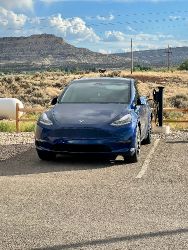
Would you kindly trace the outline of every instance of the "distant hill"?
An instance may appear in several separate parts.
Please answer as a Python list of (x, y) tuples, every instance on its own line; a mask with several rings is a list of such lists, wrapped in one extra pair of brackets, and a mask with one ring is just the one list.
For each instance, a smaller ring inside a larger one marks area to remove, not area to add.
[[(65, 69), (97, 69), (101, 68), (114, 69), (130, 68), (130, 60), (131, 56), (130, 53), (121, 53), (105, 55), (100, 53), (93, 52), (84, 48), (78, 48), (67, 43), (62, 38), (47, 34), (40, 35), (33, 35), (29, 37), (8, 37), (0, 38), (0, 71), (25, 71), (60, 68)], [(167, 65), (167, 57), (164, 49), (155, 50), (135, 51), (134, 54), (134, 58), (135, 64), (139, 64), (143, 66), (159, 67), (163, 67)], [(176, 66), (188, 59), (188, 47), (179, 47), (175, 48), (172, 48), (171, 65)]]
[[(168, 51), (165, 49), (160, 49), (156, 50), (152, 50), (136, 51), (134, 53), (134, 58), (135, 64), (139, 64), (143, 66), (160, 67), (166, 67), (167, 65), (167, 55), (168, 54), (164, 53)], [(188, 47), (177, 47), (171, 49), (172, 53), (170, 56), (170, 63), (172, 66), (176, 66), (179, 65), (186, 60), (188, 60)], [(131, 54), (129, 53), (117, 53), (113, 55), (124, 57), (122, 58), (130, 58)]]
[(33, 35), (29, 37), (8, 37), (0, 38), (0, 70), (8, 69), (15, 70), (31, 70), (61, 67), (64, 68), (69, 67), (67, 68), (77, 67), (82, 68), (103, 67), (107, 68), (120, 67), (128, 67), (130, 64), (130, 60), (129, 58), (113, 55), (106, 55), (99, 53), (93, 52), (87, 49), (83, 48), (78, 48), (71, 45), (65, 42), (62, 38), (47, 34), (43, 34), (41, 35)]

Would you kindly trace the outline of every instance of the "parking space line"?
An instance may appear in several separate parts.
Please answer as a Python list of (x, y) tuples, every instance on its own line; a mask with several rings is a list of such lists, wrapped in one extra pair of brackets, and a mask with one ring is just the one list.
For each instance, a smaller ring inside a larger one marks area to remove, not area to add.
[(146, 158), (143, 165), (142, 166), (142, 167), (140, 171), (136, 177), (137, 178), (139, 179), (143, 177), (144, 173), (145, 174), (150, 163), (150, 161), (153, 155), (158, 144), (160, 140), (161, 139), (156, 139), (154, 143), (154, 145), (149, 153)]

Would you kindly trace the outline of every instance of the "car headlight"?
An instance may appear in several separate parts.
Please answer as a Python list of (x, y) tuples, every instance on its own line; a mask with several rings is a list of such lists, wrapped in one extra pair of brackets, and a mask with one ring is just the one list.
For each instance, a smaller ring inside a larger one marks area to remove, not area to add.
[(48, 117), (46, 113), (44, 113), (40, 116), (39, 121), (40, 123), (46, 125), (50, 125), (48, 126), (53, 125), (53, 123)]
[(110, 125), (114, 126), (120, 126), (128, 124), (132, 122), (132, 118), (131, 114), (126, 114), (126, 115), (119, 119), (115, 121)]

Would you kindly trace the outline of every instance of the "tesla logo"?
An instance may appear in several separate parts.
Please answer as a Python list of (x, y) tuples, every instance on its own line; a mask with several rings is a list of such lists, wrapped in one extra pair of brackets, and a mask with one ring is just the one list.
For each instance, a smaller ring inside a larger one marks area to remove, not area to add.
[(80, 123), (83, 123), (85, 121), (83, 120), (79, 120)]

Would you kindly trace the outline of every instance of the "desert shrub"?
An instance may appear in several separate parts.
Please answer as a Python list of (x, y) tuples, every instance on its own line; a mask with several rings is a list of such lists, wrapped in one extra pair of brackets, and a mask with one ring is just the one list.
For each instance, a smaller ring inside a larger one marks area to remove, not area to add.
[(178, 108), (187, 108), (188, 106), (188, 97), (186, 95), (182, 94), (177, 94), (179, 95), (176, 95), (172, 97), (168, 98), (169, 103), (170, 101), (171, 106)]
[(29, 82), (23, 82), (21, 85), (22, 88), (26, 89), (31, 87), (33, 85)]
[(42, 87), (44, 87), (48, 85), (46, 82), (42, 81), (41, 80), (39, 85)]
[(164, 117), (168, 119), (173, 120), (183, 117), (183, 113), (179, 112), (164, 112)]
[(14, 77), (3, 77), (2, 81), (3, 79), (3, 83), (4, 82), (8, 84), (12, 84), (14, 81)]
[(33, 93), (33, 89), (31, 88), (29, 88), (25, 90), (25, 94), (27, 95), (31, 95)]
[(134, 71), (150, 71), (151, 69), (152, 68), (148, 66), (136, 65), (134, 67)]
[(36, 72), (34, 75), (35, 78), (40, 77), (41, 73), (40, 75), (40, 72)]
[(50, 102), (50, 98), (46, 98), (42, 97), (44, 98), (31, 97), (29, 100), (32, 105), (36, 105), (45, 106), (49, 105)]
[(24, 93), (20, 93), (19, 96), (16, 97), (25, 104), (26, 103), (27, 103), (30, 98), (30, 97), (25, 95)]
[(44, 80), (45, 79), (45, 75), (43, 73), (41, 76), (41, 80)]
[(10, 88), (14, 93), (18, 93), (20, 89), (19, 85), (15, 82), (13, 82), (10, 86), (9, 90)]
[(20, 76), (15, 76), (15, 81), (20, 82), (22, 81), (22, 77)]
[(119, 77), (121, 73), (121, 71), (113, 71), (111, 72), (110, 72), (104, 75), (105, 74), (101, 74), (101, 76), (102, 76), (105, 77), (103, 76), (108, 77)]
[(58, 96), (60, 92), (60, 90), (56, 88), (51, 87), (47, 87), (45, 91), (47, 95), (51, 97)]
[(181, 64), (178, 68), (178, 70), (188, 70), (188, 60), (187, 60)]
[(35, 90), (34, 92), (33, 90), (32, 96), (36, 97), (37, 98), (43, 98), (44, 96), (45, 95), (43, 90)]
[(57, 88), (61, 88), (63, 85), (63, 83), (57, 82), (53, 84), (53, 87)]

